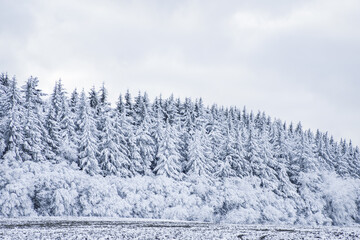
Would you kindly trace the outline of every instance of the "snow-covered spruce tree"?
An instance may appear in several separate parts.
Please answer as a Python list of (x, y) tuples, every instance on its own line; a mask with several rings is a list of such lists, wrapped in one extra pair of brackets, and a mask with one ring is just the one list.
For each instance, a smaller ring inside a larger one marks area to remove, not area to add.
[[(237, 176), (237, 172), (240, 172), (241, 166), (240, 167), (240, 162), (238, 158), (239, 156), (235, 155), (234, 142), (234, 137), (233, 124), (230, 118), (227, 118), (227, 123), (224, 127), (225, 132), (223, 136), (222, 137), (223, 140), (221, 144), (222, 147), (218, 156), (218, 169), (222, 169), (223, 173), (219, 172), (215, 174), (219, 175), (219, 174), (223, 176), (221, 177), (232, 177)], [(226, 169), (226, 168), (230, 166), (230, 169)]]
[(260, 138), (259, 142), (260, 150), (260, 156), (266, 166), (263, 178), (261, 180), (261, 186), (266, 188), (275, 189), (277, 184), (278, 178), (277, 180), (276, 173), (277, 163), (274, 158), (272, 150), (272, 146), (270, 142), (270, 138), (271, 126), (270, 121), (267, 121), (263, 123), (263, 124), (260, 128)]
[(179, 146), (181, 158), (182, 169), (186, 169), (186, 165), (188, 161), (189, 157), (188, 155), (189, 151), (189, 143), (193, 133), (194, 133), (195, 128), (195, 124), (194, 107), (192, 102), (190, 98), (186, 98), (183, 104), (178, 105), (179, 116), (180, 140)]
[[(94, 119), (95, 119), (98, 132), (97, 141), (99, 143), (98, 150), (99, 156), (96, 157), (99, 159), (101, 169), (106, 165), (113, 167), (115, 162), (117, 149), (114, 149), (115, 146), (114, 141), (116, 138), (116, 136), (111, 136), (117, 133), (113, 129), (114, 123), (113, 125), (114, 116), (112, 113), (110, 105), (107, 98), (107, 91), (105, 87), (104, 82), (99, 91), (98, 95), (97, 114), (95, 114)], [(108, 174), (114, 174), (115, 172), (113, 168)], [(104, 168), (105, 172), (102, 174), (107, 175), (107, 167)]]
[(46, 157), (52, 161), (59, 161), (61, 160), (60, 155), (60, 150), (62, 141), (61, 136), (61, 132), (62, 130), (60, 125), (61, 119), (62, 114), (63, 116), (61, 105), (61, 101), (58, 87), (58, 83), (56, 83), (53, 92), (51, 96), (48, 113), (47, 114), (46, 123), (46, 127), (48, 131), (48, 136), (49, 136), (47, 140), (50, 147), (50, 151), (47, 152), (47, 156)]
[(273, 155), (275, 160), (277, 164), (275, 169), (278, 180), (278, 188), (274, 192), (279, 195), (285, 197), (296, 197), (296, 187), (291, 183), (287, 169), (289, 162), (291, 162), (290, 158), (292, 158), (292, 154), (289, 150), (289, 144), (286, 140), (285, 132), (283, 127), (281, 121), (278, 120), (273, 123), (272, 131), (270, 137), (270, 142), (272, 145)]
[(309, 142), (306, 134), (300, 134), (300, 139), (294, 150), (294, 157), (291, 162), (289, 166), (288, 171), (291, 182), (298, 185), (299, 183), (299, 174), (302, 172), (316, 171), (315, 161), (315, 157), (314, 152), (313, 152)]
[(144, 175), (152, 175), (151, 165), (154, 161), (155, 155), (155, 144), (154, 140), (151, 135), (151, 131), (153, 124), (150, 118), (150, 114), (146, 113), (149, 109), (145, 106), (146, 102), (143, 102), (143, 108), (142, 106), (144, 112), (142, 121), (138, 127), (136, 127), (132, 138), (130, 151), (131, 151), (133, 156), (137, 156), (133, 160), (137, 161), (136, 166), (136, 170), (139, 174)]
[(186, 171), (187, 175), (194, 177), (212, 178), (213, 167), (211, 159), (213, 158), (212, 153), (210, 146), (210, 142), (205, 132), (205, 129), (195, 130), (195, 131), (189, 143), (188, 161), (186, 167)]
[[(46, 127), (48, 131), (49, 135), (48, 141), (51, 148), (51, 151), (47, 157), (58, 162), (64, 160), (64, 159), (70, 162), (75, 161), (77, 156), (76, 149), (75, 131), (74, 124), (73, 120), (70, 115), (69, 104), (68, 100), (66, 96), (66, 92), (60, 79), (55, 85), (50, 101), (49, 109), (46, 121)], [(51, 152), (55, 155), (51, 156)]]
[(125, 100), (124, 105), (125, 110), (126, 114), (126, 118), (129, 123), (129, 124), (134, 125), (135, 123), (133, 107), (132, 97), (130, 92), (128, 89), (124, 97)]
[(118, 160), (120, 165), (118, 175), (124, 177), (130, 177), (134, 176), (135, 172), (133, 163), (129, 157), (130, 153), (128, 141), (129, 137), (129, 132), (132, 131), (132, 127), (129, 122), (126, 115), (126, 110), (122, 101), (121, 94), (117, 103), (117, 108), (115, 112), (115, 123), (114, 127), (116, 132), (116, 144), (118, 151), (119, 156)]
[(6, 92), (0, 96), (1, 108), (1, 114), (3, 117), (1, 118), (0, 127), (4, 143), (3, 150), (0, 154), (6, 162), (18, 161), (18, 162), (22, 161), (22, 150), (24, 141), (24, 137), (22, 134), (22, 125), (21, 127), (23, 109), (22, 100), (19, 89), (17, 87), (17, 81), (14, 76), (9, 82), (9, 86), (5, 90)]
[[(0, 98), (0, 99), (4, 99), (1, 96), (5, 96), (7, 94), (10, 83), (10, 80), (7, 74), (3, 73), (0, 74)], [(4, 126), (1, 126), (2, 122), (0, 120), (0, 157), (1, 157), (5, 149), (5, 139), (4, 135), (5, 129), (1, 128)], [(5, 101), (1, 101), (0, 104), (0, 119), (2, 119), (5, 117), (6, 111), (6, 103)]]
[(348, 160), (351, 158), (350, 153), (351, 150), (349, 146), (346, 141), (347, 140), (344, 140), (340, 141), (340, 147), (339, 145), (340, 150), (338, 153), (338, 159), (341, 159), (339, 164), (338, 167), (339, 174), (342, 176), (346, 176), (350, 175), (350, 171), (349, 162), (352, 160)]
[(116, 103), (116, 109), (117, 113), (121, 114), (125, 112), (125, 106), (124, 101), (122, 95), (123, 94), (120, 94), (117, 102)]
[(77, 89), (75, 88), (71, 94), (70, 100), (69, 102), (69, 106), (70, 110), (72, 113), (76, 113), (78, 109), (77, 110), (79, 103), (79, 95)]
[(178, 110), (176, 106), (174, 96), (172, 95), (167, 99), (165, 100), (163, 109), (164, 117), (164, 121), (167, 122), (165, 121), (169, 122), (170, 125), (174, 125), (179, 122)]
[(23, 134), (24, 138), (23, 153), (23, 160), (29, 160), (37, 162), (40, 161), (44, 161), (46, 152), (48, 150), (47, 141), (47, 132), (45, 127), (44, 118), (43, 114), (41, 110), (43, 103), (42, 96), (44, 95), (38, 87), (39, 82), (37, 78), (30, 77), (22, 88), (22, 92), (24, 93), (24, 105)]
[(214, 166), (218, 165), (225, 166), (221, 160), (225, 160), (222, 157), (225, 139), (224, 134), (223, 136), (222, 129), (224, 128), (222, 120), (220, 118), (218, 108), (217, 110), (215, 106), (213, 106), (208, 124), (207, 125), (207, 131), (210, 139), (212, 151), (213, 161)]
[(238, 124), (240, 123), (238, 121), (234, 126), (233, 133), (234, 131), (233, 136), (232, 140), (233, 140), (232, 146), (233, 150), (233, 157), (237, 163), (237, 170), (236, 175), (240, 177), (244, 177), (249, 175), (251, 171), (251, 169), (250, 165), (248, 161), (245, 161), (246, 151), (246, 140), (247, 134), (244, 133), (244, 129), (242, 124)]
[(93, 175), (99, 172), (98, 160), (96, 159), (97, 153), (97, 130), (95, 121), (93, 118), (93, 113), (94, 109), (90, 107), (89, 103), (86, 98), (84, 90), (82, 91), (80, 99), (80, 103), (79, 116), (80, 116), (78, 124), (79, 126), (79, 135), (78, 158), (78, 164), (80, 169), (87, 172), (88, 174)]
[(156, 156), (156, 166), (154, 172), (158, 175), (164, 175), (171, 178), (178, 180), (182, 179), (182, 171), (180, 163), (180, 155), (177, 148), (177, 145), (179, 141), (177, 130), (171, 126), (169, 122), (166, 122), (164, 127), (158, 129), (159, 138), (158, 143), (158, 148)]
[(77, 89), (74, 89), (71, 95), (69, 102), (69, 112), (68, 110), (69, 117), (72, 122), (72, 125), (71, 132), (73, 136), (71, 136), (72, 141), (75, 146), (76, 152), (77, 155), (77, 148), (79, 144), (79, 128), (78, 124), (79, 120), (79, 109), (81, 108), (80, 103), (80, 98)]
[(127, 114), (127, 118), (130, 125), (131, 130), (127, 134), (129, 157), (131, 160), (133, 167), (137, 174), (144, 175), (152, 175), (151, 166), (154, 159), (154, 142), (151, 136), (151, 132), (152, 124), (149, 111), (151, 111), (148, 98), (146, 93), (142, 96), (140, 92), (139, 92), (137, 97), (135, 97), (135, 102), (132, 106), (129, 102), (127, 105), (132, 107), (132, 111), (130, 107), (125, 108), (125, 111), (131, 111), (133, 114)]
[(351, 140), (350, 139), (349, 146), (349, 156), (347, 160), (348, 161), (348, 165), (350, 170), (350, 175), (356, 178), (360, 177), (360, 172), (358, 168), (359, 164), (359, 148), (356, 146), (355, 148), (353, 145)]
[(115, 122), (115, 116), (113, 111), (106, 111), (101, 114), (101, 119), (102, 128), (100, 133), (101, 139), (99, 146), (99, 164), (101, 169), (104, 176), (109, 175), (117, 175), (120, 171), (121, 166), (119, 161), (120, 157), (119, 148), (117, 144), (117, 139), (118, 141), (119, 136), (117, 136), (118, 132), (115, 128), (116, 127)]
[(195, 124), (195, 128), (200, 129), (202, 129), (205, 124), (207, 120), (207, 115), (205, 107), (203, 103), (203, 102), (202, 98), (200, 98), (196, 100), (194, 107), (194, 112), (195, 118), (194, 122)]
[(218, 179), (223, 180), (226, 178), (235, 176), (236, 174), (236, 172), (232, 169), (231, 164), (231, 160), (232, 162), (231, 155), (230, 157), (229, 155), (225, 157), (225, 159), (218, 161), (216, 170), (214, 174)]
[(93, 86), (90, 91), (89, 94), (89, 103), (90, 107), (95, 111), (93, 112), (97, 114), (99, 102), (99, 98), (98, 93), (95, 88), (94, 86)]
[(327, 155), (327, 153), (325, 141), (327, 141), (326, 136), (325, 136), (318, 130), (317, 130), (315, 139), (314, 148), (314, 157), (317, 158), (315, 163), (314, 161), (314, 163), (319, 170), (329, 171), (332, 167), (332, 162), (330, 156)]
[(252, 121), (249, 126), (249, 132), (247, 141), (246, 146), (246, 150), (247, 150), (245, 158), (248, 163), (249, 161), (249, 163), (251, 170), (251, 175), (259, 177), (261, 179), (265, 177), (266, 175), (266, 167), (261, 156), (260, 144), (259, 140), (258, 135), (254, 127), (254, 123)]
[(135, 102), (133, 106), (133, 112), (134, 124), (137, 126), (139, 126), (143, 120), (145, 116), (144, 101), (140, 91), (139, 90), (138, 96), (135, 97)]

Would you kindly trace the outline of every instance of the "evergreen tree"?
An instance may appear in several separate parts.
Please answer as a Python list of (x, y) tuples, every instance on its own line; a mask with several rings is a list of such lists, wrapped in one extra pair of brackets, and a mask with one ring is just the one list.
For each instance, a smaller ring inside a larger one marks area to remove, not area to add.
[(114, 119), (112, 116), (112, 112), (108, 111), (103, 113), (102, 118), (102, 125), (103, 123), (101, 134), (100, 132), (101, 137), (101, 141), (99, 147), (99, 164), (104, 176), (109, 175), (114, 175), (119, 174), (121, 165), (119, 160), (120, 156), (119, 149), (117, 143), (118, 135), (117, 137), (117, 132), (115, 128), (115, 124)]
[(232, 169), (231, 164), (231, 160), (232, 162), (231, 156), (226, 156), (225, 159), (219, 161), (218, 164), (217, 171), (215, 172), (215, 176), (221, 179), (227, 178), (228, 177), (232, 177), (236, 175), (236, 172)]
[(151, 131), (153, 124), (150, 119), (150, 115), (146, 113), (146, 108), (144, 105), (143, 109), (145, 110), (144, 118), (139, 127), (136, 127), (135, 130), (132, 146), (133, 155), (135, 155), (135, 158), (133, 160), (137, 161), (137, 166), (138, 164), (137, 171), (142, 175), (152, 175), (151, 167), (155, 157), (155, 144), (154, 140), (151, 135)]
[(189, 152), (188, 154), (189, 158), (187, 163), (186, 170), (188, 175), (209, 178), (211, 177), (213, 170), (212, 161), (211, 163), (212, 156), (212, 152), (210, 147), (210, 143), (204, 129), (196, 130), (192, 137), (192, 138), (189, 144)]
[(0, 126), (3, 141), (1, 149), (2, 150), (1, 155), (5, 160), (10, 161), (21, 161), (22, 151), (24, 141), (24, 137), (22, 134), (22, 128), (21, 124), (23, 116), (22, 115), (23, 111), (22, 100), (19, 90), (17, 87), (17, 82), (15, 76), (9, 81), (9, 85), (4, 94), (0, 96), (0, 101), (2, 104), (1, 110), (2, 116)]
[(7, 111), (7, 105), (5, 96), (7, 95), (9, 90), (10, 80), (7, 74), (3, 73), (1, 73), (0, 76), (0, 100), (3, 100), (1, 101), (0, 102), (0, 158), (5, 150), (5, 135), (4, 137), (5, 131), (5, 126), (2, 126), (2, 124), (4, 124), (3, 120), (6, 115)]
[(53, 154), (55, 155), (50, 154), (48, 157), (49, 159), (53, 158), (57, 161), (61, 161), (65, 159), (69, 161), (76, 161), (76, 154), (75, 126), (73, 120), (70, 115), (69, 104), (68, 100), (66, 96), (66, 92), (60, 79), (55, 85), (54, 90), (51, 96), (49, 109), (47, 118), (46, 122), (46, 126), (48, 130), (49, 136), (48, 140)]
[(115, 142), (117, 146), (118, 150), (119, 157), (118, 159), (120, 167), (118, 174), (119, 176), (126, 177), (131, 177), (135, 175), (135, 171), (133, 162), (131, 161), (133, 160), (128, 157), (132, 155), (131, 154), (129, 147), (129, 139), (132, 129), (132, 127), (128, 121), (126, 116), (126, 112), (118, 113), (120, 112), (116, 111), (115, 118), (115, 126), (114, 126), (116, 133), (116, 137)]
[(266, 168), (261, 157), (261, 152), (259, 144), (259, 140), (252, 123), (250, 126), (247, 142), (246, 147), (247, 151), (245, 159), (249, 162), (251, 169), (251, 175), (254, 175), (260, 178), (264, 178), (266, 174), (265, 175)]
[(158, 143), (159, 144), (157, 153), (156, 158), (156, 166), (154, 172), (158, 175), (164, 175), (171, 178), (176, 179), (180, 179), (182, 178), (180, 162), (180, 155), (178, 151), (177, 146), (179, 140), (177, 136), (177, 132), (174, 127), (170, 126), (170, 125), (167, 121), (163, 129), (158, 129), (160, 130), (159, 135), (161, 136)]
[(80, 104), (81, 108), (79, 110), (80, 119), (78, 124), (80, 129), (79, 130), (79, 137), (78, 160), (78, 164), (80, 169), (86, 171), (88, 174), (93, 175), (99, 172), (98, 161), (96, 158), (97, 154), (97, 132), (95, 120), (92, 118), (94, 109), (90, 107), (89, 103), (86, 99), (85, 93), (86, 92), (82, 91), (80, 99)]
[(124, 98), (125, 98), (125, 102), (124, 104), (126, 116), (129, 123), (133, 125), (135, 124), (133, 108), (133, 104), (131, 95), (128, 89), (127, 91)]
[(164, 107), (164, 121), (167, 122), (165, 121), (169, 122), (170, 125), (174, 125), (178, 121), (178, 117), (177, 114), (178, 110), (175, 103), (174, 96), (172, 95), (167, 99), (165, 100)]
[(77, 110), (79, 103), (79, 95), (76, 88), (75, 88), (73, 92), (71, 94), (70, 102), (69, 106), (72, 113), (76, 113), (78, 109)]
[(134, 122), (136, 126), (139, 126), (142, 122), (145, 116), (144, 117), (145, 112), (143, 98), (140, 91), (139, 92), (137, 97), (135, 97), (135, 102), (133, 108), (133, 112)]
[(47, 132), (45, 128), (42, 114), (41, 109), (43, 102), (41, 97), (44, 95), (38, 87), (38, 82), (39, 82), (37, 78), (30, 77), (22, 88), (22, 92), (24, 93), (24, 122), (23, 124), (24, 148), (23, 160), (31, 160), (36, 162), (45, 160), (45, 155), (48, 148), (46, 144), (47, 136)]
[(116, 109), (119, 114), (121, 114), (125, 113), (125, 106), (122, 95), (120, 93), (118, 100), (116, 104)]
[(290, 179), (293, 183), (298, 184), (299, 173), (302, 172), (307, 172), (314, 171), (316, 170), (315, 161), (315, 156), (313, 152), (309, 142), (306, 135), (302, 134), (300, 137), (300, 142), (298, 143), (294, 153), (294, 158), (292, 162), (289, 167), (290, 177)]
[(99, 99), (98, 94), (94, 86), (93, 86), (90, 91), (89, 94), (89, 103), (91, 108), (95, 110), (95, 111), (93, 112), (98, 113), (97, 110), (98, 112)]
[(236, 153), (235, 148), (234, 150), (235, 137), (233, 124), (230, 118), (228, 116), (227, 119), (227, 125), (225, 126), (225, 130), (224, 135), (222, 135), (223, 142), (222, 140), (221, 144), (221, 148), (218, 156), (218, 160), (222, 161), (221, 165), (223, 165), (223, 162), (228, 162), (233, 170), (228, 172), (234, 175), (229, 175), (231, 176), (236, 176), (236, 172), (240, 172), (241, 166), (240, 162), (238, 158), (239, 157)]

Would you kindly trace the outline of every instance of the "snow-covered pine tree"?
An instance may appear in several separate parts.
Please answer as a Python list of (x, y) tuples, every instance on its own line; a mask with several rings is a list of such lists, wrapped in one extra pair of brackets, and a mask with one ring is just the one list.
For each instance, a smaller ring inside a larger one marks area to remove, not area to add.
[(3, 117), (1, 118), (0, 127), (3, 141), (2, 145), (2, 151), (0, 154), (3, 159), (8, 162), (16, 161), (20, 162), (21, 160), (24, 137), (22, 134), (22, 125), (21, 127), (23, 109), (22, 100), (19, 89), (17, 87), (17, 81), (14, 76), (9, 82), (9, 86), (5, 90), (6, 92), (0, 96), (1, 108), (0, 112)]
[(257, 132), (254, 127), (254, 122), (250, 122), (249, 127), (249, 132), (247, 141), (246, 146), (246, 150), (247, 150), (245, 158), (248, 163), (249, 161), (249, 163), (251, 170), (251, 175), (253, 175), (259, 177), (260, 179), (265, 178), (266, 174), (266, 167), (261, 156), (260, 143)]
[(186, 166), (186, 173), (192, 177), (202, 177), (207, 179), (212, 177), (213, 169), (212, 158), (213, 158), (212, 154), (212, 150), (210, 146), (210, 142), (204, 128), (195, 131), (189, 143), (188, 160)]
[(180, 163), (180, 155), (177, 148), (179, 141), (177, 130), (172, 126), (171, 126), (169, 122), (166, 122), (164, 127), (158, 129), (160, 138), (158, 141), (158, 148), (156, 156), (156, 166), (154, 172), (158, 175), (164, 175), (171, 178), (178, 180), (182, 178), (182, 171)]
[(78, 140), (79, 133), (78, 135), (79, 129), (78, 123), (79, 121), (79, 117), (80, 101), (79, 94), (75, 88), (71, 95), (69, 102), (69, 110), (70, 110), (68, 114), (72, 124), (72, 131), (73, 136), (71, 136), (72, 141), (76, 148), (77, 150), (77, 146), (79, 145), (79, 138)]
[(245, 143), (246, 143), (245, 139), (246, 139), (244, 131), (243, 124), (240, 124), (240, 122), (237, 122), (234, 126), (233, 132), (233, 136), (232, 140), (233, 140), (232, 146), (233, 150), (233, 159), (236, 161), (237, 165), (236, 175), (240, 177), (248, 176), (250, 174), (251, 170), (251, 169), (250, 165), (248, 161), (245, 161), (246, 151), (246, 147)]
[(228, 116), (226, 122), (227, 123), (224, 127), (224, 132), (222, 136), (221, 148), (217, 160), (221, 163), (217, 165), (224, 166), (228, 166), (223, 163), (229, 164), (231, 168), (231, 169), (226, 171), (230, 174), (227, 176), (236, 176), (238, 171), (239, 172), (240, 172), (241, 166), (240, 162), (238, 158), (239, 156), (235, 154), (234, 144), (235, 142), (235, 135), (234, 130), (233, 123), (231, 119), (228, 114)]
[(340, 141), (340, 147), (339, 145), (340, 150), (338, 153), (338, 171), (341, 176), (346, 176), (350, 175), (349, 161), (350, 157), (350, 150), (349, 146), (346, 141), (347, 140), (344, 140)]
[(76, 147), (76, 139), (75, 126), (73, 120), (70, 115), (69, 102), (66, 96), (66, 92), (60, 79), (55, 85), (53, 92), (51, 96), (49, 109), (48, 114), (46, 121), (46, 127), (48, 131), (49, 135), (48, 141), (52, 151), (56, 156), (49, 154), (48, 158), (56, 158), (52, 160), (54, 160), (58, 162), (64, 160), (64, 159), (70, 162), (75, 161), (77, 156)]
[(128, 89), (124, 97), (125, 101), (124, 104), (126, 115), (127, 121), (132, 125), (136, 124), (135, 123), (134, 117), (133, 106), (132, 98), (131, 94), (129, 90)]
[(270, 142), (272, 146), (273, 155), (275, 160), (277, 164), (275, 169), (278, 182), (278, 188), (274, 192), (279, 195), (285, 197), (294, 197), (296, 194), (296, 190), (295, 186), (291, 183), (287, 169), (291, 161), (289, 157), (293, 157), (291, 152), (290, 154), (288, 142), (286, 140), (284, 129), (280, 120), (276, 120), (272, 126), (272, 131), (270, 137)]
[(276, 184), (278, 179), (276, 177), (276, 173), (277, 163), (274, 158), (274, 155), (272, 151), (272, 146), (270, 142), (271, 123), (270, 119), (269, 121), (265, 121), (261, 127), (260, 125), (260, 137), (259, 141), (260, 147), (260, 156), (264, 163), (266, 167), (265, 168), (264, 176), (261, 180), (261, 185), (262, 187), (266, 187), (272, 189), (276, 188)]
[(95, 86), (94, 86), (90, 89), (89, 96), (89, 104), (92, 109), (94, 109), (94, 113), (98, 114), (97, 113), (98, 109), (97, 110), (99, 103), (99, 98), (98, 93), (95, 88)]
[(119, 114), (125, 113), (125, 105), (123, 99), (122, 94), (120, 94), (118, 100), (116, 104), (116, 109)]
[[(51, 149), (47, 154), (48, 154), (48, 158), (52, 161), (60, 161), (60, 157), (61, 139), (61, 128), (60, 124), (61, 120), (61, 115), (63, 115), (62, 110), (62, 106), (58, 87), (58, 83), (56, 82), (51, 96), (49, 108), (47, 117), (46, 122), (46, 127), (48, 131), (49, 138), (48, 139), (48, 143)], [(54, 159), (57, 158), (59, 159)]]
[[(119, 156), (118, 160), (120, 165), (118, 175), (124, 177), (131, 177), (135, 175), (134, 166), (131, 159), (129, 158), (130, 154), (129, 145), (129, 134), (132, 130), (132, 126), (130, 124), (126, 115), (126, 111), (125, 107), (121, 113), (118, 108), (115, 112), (115, 123), (114, 127), (116, 132), (116, 137), (115, 141), (117, 149)], [(121, 106), (121, 102), (117, 102), (117, 106)], [(122, 101), (121, 95), (118, 101)]]
[(77, 112), (77, 108), (79, 104), (79, 95), (76, 88), (75, 88), (71, 94), (69, 106), (72, 113), (76, 113)]
[[(4, 96), (7, 94), (10, 83), (10, 80), (7, 74), (5, 73), (1, 73), (0, 76), (0, 99), (3, 100)], [(1, 157), (5, 149), (5, 139), (4, 135), (5, 129), (2, 129), (3, 126), (1, 126), (2, 122), (1, 120), (0, 122), (0, 157)], [(0, 101), (0, 119), (3, 119), (6, 113), (6, 102), (4, 101)]]
[(30, 77), (22, 88), (22, 92), (24, 93), (24, 105), (23, 134), (24, 138), (23, 153), (23, 160), (31, 160), (36, 162), (45, 160), (45, 154), (48, 149), (47, 142), (47, 132), (45, 127), (44, 118), (41, 110), (43, 103), (42, 96), (45, 96), (38, 87), (39, 82), (37, 78)]
[(93, 111), (96, 111), (91, 107), (90, 107), (89, 103), (86, 98), (84, 89), (81, 94), (80, 101), (79, 117), (80, 116), (78, 124), (79, 126), (79, 137), (78, 160), (78, 164), (80, 169), (86, 171), (88, 174), (93, 175), (99, 172), (98, 161), (96, 158), (97, 154), (97, 130), (95, 121), (93, 118)]
[(163, 111), (164, 113), (164, 120), (165, 122), (168, 121), (170, 125), (174, 125), (178, 123), (179, 119), (179, 116), (177, 115), (178, 111), (173, 94), (171, 94), (169, 98), (165, 100), (164, 105)]
[(142, 175), (152, 175), (151, 165), (154, 161), (155, 155), (155, 144), (154, 140), (151, 135), (151, 130), (153, 126), (150, 116), (147, 112), (149, 110), (146, 106), (146, 102), (143, 101), (142, 104), (143, 113), (143, 118), (139, 126), (135, 128), (134, 134), (133, 138), (131, 151), (133, 156), (137, 156), (133, 160), (137, 161), (136, 168), (138, 173)]
[(99, 145), (99, 165), (101, 169), (104, 176), (111, 175), (115, 175), (119, 174), (121, 166), (119, 161), (120, 157), (119, 149), (117, 143), (118, 138), (117, 133), (113, 111), (106, 111), (101, 114), (101, 119), (102, 128), (100, 133), (101, 137), (101, 141)]
[(135, 102), (133, 106), (133, 112), (134, 124), (137, 126), (139, 126), (143, 120), (144, 118), (144, 112), (143, 95), (142, 97), (140, 90), (135, 98)]
[(180, 130), (180, 141), (179, 146), (181, 158), (182, 169), (186, 169), (186, 165), (188, 160), (189, 144), (190, 140), (195, 129), (195, 124), (194, 107), (192, 102), (190, 98), (186, 98), (183, 104), (180, 103), (178, 107), (179, 117), (179, 121), (178, 126)]
[(102, 86), (100, 89), (98, 94), (99, 98), (98, 99), (98, 103), (96, 109), (97, 109), (97, 113), (94, 117), (94, 118), (96, 122), (97, 129), (99, 133), (98, 137), (98, 141), (102, 143), (102, 139), (103, 135), (105, 126), (109, 120), (110, 116), (112, 115), (108, 113), (111, 111), (111, 107), (109, 102), (108, 101), (108, 95), (107, 90), (105, 87), (104, 82)]
[(194, 107), (194, 114), (195, 120), (194, 118), (195, 127), (198, 129), (200, 129), (205, 125), (207, 116), (206, 115), (206, 109), (203, 103), (203, 102), (202, 98), (200, 98), (196, 100)]
[(209, 117), (209, 120), (207, 124), (207, 131), (210, 139), (213, 159), (212, 159), (214, 166), (219, 165), (223, 165), (221, 161), (224, 146), (225, 138), (222, 132), (223, 127), (224, 128), (222, 119), (218, 119), (220, 114), (218, 109), (213, 108)]
[(315, 156), (313, 152), (309, 142), (306, 134), (302, 134), (298, 137), (300, 137), (299, 141), (296, 145), (296, 147), (294, 150), (294, 157), (292, 160), (290, 166), (289, 164), (288, 172), (291, 182), (295, 184), (299, 184), (299, 174), (302, 172), (316, 171), (315, 160)]

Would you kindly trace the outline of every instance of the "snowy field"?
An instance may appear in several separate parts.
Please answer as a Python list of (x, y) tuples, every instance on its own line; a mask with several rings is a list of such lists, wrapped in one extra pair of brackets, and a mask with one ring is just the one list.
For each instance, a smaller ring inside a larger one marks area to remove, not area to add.
[(309, 227), (283, 226), (250, 225), (216, 224), (197, 222), (191, 222), (159, 220), (129, 219), (94, 218), (38, 218), (34, 219), (0, 219), (0, 239), (360, 239), (360, 227), (317, 227), (311, 228)]

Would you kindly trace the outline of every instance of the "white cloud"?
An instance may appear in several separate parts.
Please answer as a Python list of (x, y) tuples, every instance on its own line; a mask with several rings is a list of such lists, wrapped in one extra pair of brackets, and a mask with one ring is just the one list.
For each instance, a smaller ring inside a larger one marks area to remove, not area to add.
[(104, 80), (114, 101), (120, 92), (129, 88), (134, 91), (146, 90), (153, 96), (162, 93), (166, 95), (173, 93), (178, 96), (203, 97), (206, 102), (240, 106), (245, 105), (255, 110), (261, 109), (273, 116), (289, 121), (303, 121), (305, 127), (318, 128), (334, 133), (336, 137), (351, 137), (360, 145), (360, 137), (355, 133), (360, 131), (359, 97), (360, 85), (359, 81), (360, 31), (358, 27), (360, 2), (354, 0), (280, 1), (229, 1), (220, 3), (216, 1), (101, 1), (36, 1), (20, 2), (1, 1), (0, 8), (6, 9), (0, 17), (0, 70), (15, 74), (22, 80), (32, 74), (39, 77), (41, 86), (50, 92), (55, 81), (61, 77), (68, 89), (99, 86)]

